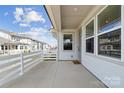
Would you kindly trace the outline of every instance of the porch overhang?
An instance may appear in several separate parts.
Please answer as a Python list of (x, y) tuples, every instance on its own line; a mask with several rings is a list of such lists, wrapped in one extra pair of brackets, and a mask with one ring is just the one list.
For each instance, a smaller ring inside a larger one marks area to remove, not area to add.
[(55, 34), (57, 31), (61, 31), (63, 29), (76, 29), (74, 30), (80, 29), (81, 26), (85, 24), (85, 22), (89, 20), (91, 18), (99, 11), (104, 7), (106, 6), (104, 5), (69, 5), (71, 6), (63, 5), (53, 5), (55, 6), (49, 5), (47, 5), (45, 6), (49, 16), (53, 25), (52, 31), (54, 29), (53, 33)]
[(46, 10), (50, 19), (52, 23), (53, 27), (52, 29), (56, 29), (58, 32), (61, 28), (61, 20), (60, 15), (61, 17), (60, 12), (60, 5), (45, 5)]

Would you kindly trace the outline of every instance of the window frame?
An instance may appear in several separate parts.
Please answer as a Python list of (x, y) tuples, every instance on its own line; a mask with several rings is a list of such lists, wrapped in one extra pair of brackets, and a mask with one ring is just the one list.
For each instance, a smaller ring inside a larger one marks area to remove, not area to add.
[[(85, 28), (85, 53), (88, 54), (95, 54), (95, 17), (92, 18), (86, 23)], [(93, 53), (89, 52), (86, 51), (86, 42), (89, 38), (90, 39), (93, 38), (94, 40), (93, 44), (94, 48), (93, 49)], [(86, 35), (86, 29), (87, 25), (89, 25), (93, 20), (94, 25), (93, 23), (94, 28), (93, 31), (93, 35), (88, 37)]]
[[(124, 27), (124, 17), (123, 19), (124, 13), (124, 5), (120, 5), (121, 7), (121, 18), (120, 16), (121, 20), (121, 25), (118, 29), (117, 27), (118, 30), (120, 27), (121, 31), (121, 58), (119, 59), (112, 57), (101, 55), (98, 54), (98, 35), (100, 35), (104, 33), (107, 33), (107, 31), (99, 33), (98, 32), (98, 17), (97, 17), (100, 13), (104, 11), (104, 9), (105, 9), (110, 5), (106, 5), (101, 9), (100, 10), (100, 11), (96, 13), (93, 17), (89, 19), (89, 22), (88, 20), (84, 26), (81, 26), (85, 28), (84, 31), (84, 37), (85, 41), (84, 39), (85, 45), (86, 43), (86, 26), (90, 21), (94, 19), (95, 24), (93, 25), (95, 25), (94, 30), (95, 28), (94, 34), (95, 32), (94, 37), (94, 53), (95, 54), (86, 52), (86, 45), (85, 46), (84, 48), (85, 52), (84, 50), (85, 55), (87, 55), (102, 59), (108, 61), (113, 62), (111, 63), (120, 62), (124, 62), (124, 53), (123, 55), (124, 51), (123, 53), (124, 47), (123, 49), (124, 45), (124, 31), (123, 33)], [(108, 31), (109, 33), (109, 30)]]
[(86, 36), (87, 30), (87, 28), (85, 34), (86, 39), (87, 39), (94, 36), (95, 35), (94, 31), (95, 32), (95, 24), (94, 26), (95, 22), (95, 19), (94, 18), (92, 19), (87, 23), (86, 27), (86, 29), (88, 25), (93, 21), (93, 27), (94, 25), (93, 31), (94, 29), (93, 35), (91, 36), (86, 37), (88, 36)]
[[(99, 47), (98, 44), (98, 37), (101, 35), (114, 31), (120, 29), (121, 30), (121, 34), (122, 32), (122, 27), (123, 29), (122, 24), (122, 5), (120, 5), (121, 7), (121, 14), (120, 19), (121, 17), (120, 21), (121, 19), (121, 25), (110, 29), (103, 32), (99, 32), (98, 29), (99, 31), (98, 26), (98, 18), (99, 14), (103, 12), (108, 6), (109, 6), (111, 5), (106, 5), (103, 9), (102, 8), (100, 12), (96, 14), (96, 26), (97, 30), (96, 31), (97, 43), (97, 56), (108, 59), (112, 60), (110, 59), (117, 61), (121, 61), (122, 59), (122, 53), (121, 54), (121, 57), (120, 58), (110, 57), (112, 56), (107, 56), (99, 54), (98, 53), (99, 52), (98, 47)], [(121, 53), (122, 52), (122, 40), (121, 40)], [(122, 39), (122, 34), (121, 35), (121, 37)]]
[[(102, 8), (100, 12), (96, 14), (97, 24), (96, 23), (97, 29), (96, 34), (99, 35), (110, 32), (111, 31), (118, 29), (122, 27), (122, 16), (120, 17), (121, 19), (121, 25), (114, 28), (112, 28), (103, 32), (99, 32), (98, 29), (99, 31), (98, 26), (98, 17), (108, 6), (112, 6), (110, 5), (106, 5), (103, 9)], [(122, 10), (122, 6), (120, 5), (121, 6), (121, 10)]]

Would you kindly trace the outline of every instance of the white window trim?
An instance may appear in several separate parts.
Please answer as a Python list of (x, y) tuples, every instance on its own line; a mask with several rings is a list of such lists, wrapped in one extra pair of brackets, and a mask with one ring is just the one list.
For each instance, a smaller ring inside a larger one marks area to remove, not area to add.
[(118, 29), (121, 29), (121, 26), (116, 26), (118, 27), (115, 27), (111, 29), (107, 30), (104, 32), (98, 33), (97, 36), (103, 35), (103, 34), (107, 33), (112, 32)]
[(92, 36), (85, 38), (85, 40), (87, 40), (95, 37), (96, 36)]

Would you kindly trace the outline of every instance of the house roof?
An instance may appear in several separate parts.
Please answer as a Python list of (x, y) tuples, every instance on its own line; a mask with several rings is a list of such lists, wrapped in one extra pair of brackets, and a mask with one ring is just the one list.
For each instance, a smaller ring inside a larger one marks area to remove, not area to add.
[(1, 37), (0, 38), (0, 44), (2, 44), (12, 42), (11, 40)]
[[(44, 42), (34, 39), (29, 36), (25, 34), (19, 34), (15, 32), (12, 32), (11, 30), (11, 32), (7, 30), (1, 29), (0, 28), (0, 32), (2, 32), (8, 34), (12, 36), (17, 36), (18, 37), (25, 38), (33, 40), (37, 42), (44, 43)], [(0, 37), (1, 39), (1, 40), (5, 38)], [(11, 40), (10, 39), (10, 41), (11, 41)]]

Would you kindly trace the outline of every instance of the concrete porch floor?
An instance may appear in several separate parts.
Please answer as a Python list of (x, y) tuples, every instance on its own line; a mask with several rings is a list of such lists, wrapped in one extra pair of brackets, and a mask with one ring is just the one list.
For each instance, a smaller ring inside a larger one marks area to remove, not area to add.
[(29, 71), (22, 76), (10, 82), (3, 87), (14, 88), (103, 88), (105, 87), (103, 83), (98, 80), (91, 74), (80, 64), (74, 64), (70, 61), (61, 61), (57, 62), (42, 62), (40, 63)]

